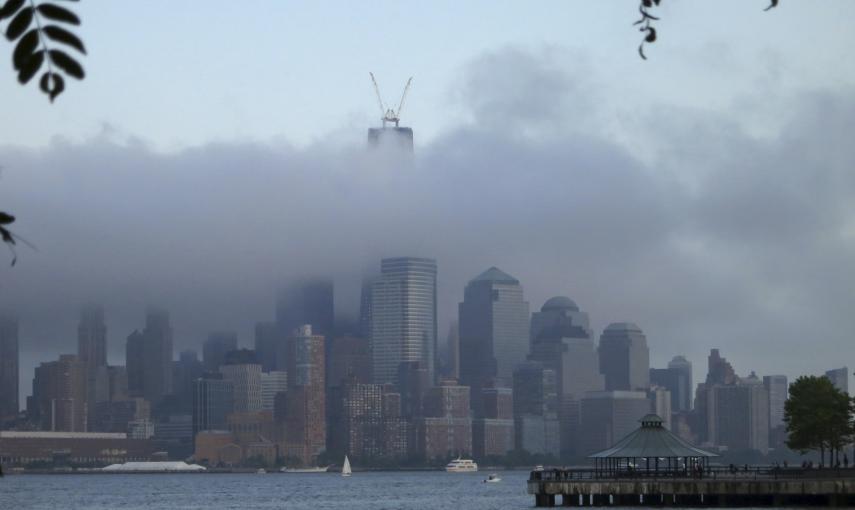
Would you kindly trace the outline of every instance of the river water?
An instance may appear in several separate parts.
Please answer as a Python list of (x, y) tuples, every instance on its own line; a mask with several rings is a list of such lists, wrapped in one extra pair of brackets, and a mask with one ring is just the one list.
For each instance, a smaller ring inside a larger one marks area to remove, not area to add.
[(438, 472), (358, 472), (348, 479), (336, 474), (265, 474), (99, 475), (13, 475), (0, 479), (0, 509), (125, 509), (129, 510), (192, 509), (342, 509), (361, 510), (366, 509), (473, 510), (533, 508), (534, 497), (526, 494), (527, 471), (497, 472), (502, 479), (499, 483), (483, 483), (487, 472), (450, 474)]

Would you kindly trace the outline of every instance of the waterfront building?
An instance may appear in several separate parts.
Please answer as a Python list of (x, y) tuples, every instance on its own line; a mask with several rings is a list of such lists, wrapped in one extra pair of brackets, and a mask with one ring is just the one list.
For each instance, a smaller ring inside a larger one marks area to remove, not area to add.
[(481, 388), (480, 395), (475, 396), (481, 400), (481, 416), (473, 419), (472, 426), (473, 455), (479, 459), (494, 456), (503, 456), (514, 449), (515, 436), (514, 432), (513, 393), (511, 388), (493, 387)]
[(382, 259), (381, 264), (381, 275), (372, 281), (369, 310), (369, 343), (372, 356), (372, 373), (376, 384), (397, 383), (398, 368), (401, 362), (418, 361), (427, 371), (430, 382), (434, 381), (437, 334), (436, 261), (432, 259), (408, 257)]
[(234, 389), (232, 381), (224, 378), (221, 373), (206, 373), (195, 382), (194, 388), (193, 411), (193, 433), (195, 437), (200, 431), (212, 430), (223, 430), (227, 428), (227, 418), (234, 410)]
[(605, 449), (635, 430), (639, 420), (650, 412), (650, 404), (646, 393), (633, 391), (599, 391), (587, 393), (581, 400), (581, 421), (579, 429), (580, 439), (576, 455), (588, 455), (594, 452)]
[(755, 450), (765, 455), (769, 448), (769, 394), (760, 380), (752, 373), (750, 377), (739, 379), (736, 383), (728, 385), (715, 384), (708, 389), (707, 405), (710, 410), (707, 426), (707, 441), (714, 445), (726, 447), (730, 450)]
[(86, 365), (75, 355), (61, 355), (57, 361), (41, 363), (34, 371), (32, 402), (35, 408), (29, 409), (31, 416), (38, 422), (40, 430), (51, 431), (86, 432), (88, 419)]
[(0, 312), (0, 424), (6, 421), (12, 421), (17, 417), (20, 408), (19, 401), (19, 352), (18, 323), (17, 318), (9, 314)]
[(606, 391), (647, 391), (650, 385), (649, 376), (649, 352), (645, 335), (637, 325), (627, 322), (610, 323), (602, 333), (598, 349), (600, 368), (600, 372), (604, 375)]
[(173, 338), (168, 312), (152, 308), (148, 310), (146, 318), (146, 325), (142, 332), (136, 331), (127, 338), (126, 355), (126, 364), (128, 376), (128, 389), (131, 397), (144, 397), (155, 405), (172, 392), (172, 378)]
[(444, 380), (437, 386), (431, 388), (426, 392), (423, 402), (423, 416), (416, 421), (415, 453), (427, 460), (440, 459), (444, 460), (452, 456), (468, 456), (472, 454), (472, 421), (470, 413), (470, 388), (458, 385), (455, 380)]
[(129, 439), (126, 433), (49, 432), (41, 431), (0, 431), (0, 461), (7, 467), (25, 467), (29, 465), (43, 466), (47, 464), (56, 467), (105, 465), (130, 461), (148, 461), (155, 450), (151, 441)]
[[(489, 386), (495, 382), (511, 384), (514, 367), (525, 360), (528, 351), (529, 307), (523, 296), (523, 290), (518, 280), (495, 267), (491, 267), (469, 282), (464, 291), (464, 300), (459, 305), (460, 382), (472, 389), (473, 395), (480, 395), (481, 388)], [(476, 417), (481, 415), (480, 398), (474, 398), (473, 408)]]
[(785, 405), (788, 398), (788, 381), (786, 375), (771, 375), (763, 377), (763, 383), (769, 397), (769, 426), (771, 430), (785, 425), (784, 419)]
[(526, 362), (518, 366), (514, 373), (513, 384), (513, 415), (515, 423), (515, 448), (534, 454), (547, 454), (558, 455), (560, 446), (559, 441), (559, 424), (558, 417), (559, 401), (556, 375), (554, 370), (546, 368), (541, 362)]
[(290, 342), (288, 376), (289, 384), (285, 398), (284, 441), (285, 456), (299, 459), (304, 465), (312, 465), (316, 460), (318, 455), (325, 450), (326, 440), (325, 349), (325, 340), (323, 336), (313, 334), (312, 325), (303, 325), (296, 330)]
[(278, 393), (287, 392), (288, 388), (288, 384), (287, 371), (281, 371), (261, 372), (261, 409), (272, 412), (274, 409), (275, 398)]
[(226, 354), (224, 364), (220, 366), (219, 372), (223, 375), (223, 379), (231, 383), (233, 391), (233, 407), (235, 412), (253, 412), (262, 410), (261, 387), (261, 366), (256, 360), (254, 352), (249, 349), (231, 351)]
[(845, 393), (849, 394), (849, 369), (845, 365), (844, 367), (827, 371), (825, 373), (825, 377), (828, 378), (837, 389)]
[(134, 421), (147, 420), (151, 420), (151, 410), (150, 403), (144, 399), (140, 398), (135, 398), (126, 400), (106, 401), (98, 402), (95, 406), (94, 421), (90, 428), (95, 431), (100, 432), (120, 433), (129, 431), (129, 424)]

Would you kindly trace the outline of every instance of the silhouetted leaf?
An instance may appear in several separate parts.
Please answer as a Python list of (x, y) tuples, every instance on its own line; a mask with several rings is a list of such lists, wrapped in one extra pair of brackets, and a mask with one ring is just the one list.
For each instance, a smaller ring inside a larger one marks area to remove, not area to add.
[(15, 221), (15, 217), (9, 214), (4, 212), (0, 212), (0, 225), (7, 225), (12, 223)]
[(38, 29), (32, 29), (21, 38), (17, 44), (13, 53), (13, 64), (15, 69), (19, 70), (33, 54), (37, 47), (39, 42), (39, 38)]
[(653, 4), (652, 0), (642, 0), (642, 5), (645, 7), (649, 8), (653, 6)]
[(2, 240), (5, 242), (13, 245), (16, 244), (15, 240), (13, 236), (10, 231), (3, 227), (0, 227), (0, 235), (2, 235)]
[(643, 51), (643, 44), (645, 43), (641, 43), (638, 48), (638, 52), (641, 58), (645, 60), (647, 59)]
[(55, 41), (64, 43), (77, 49), (82, 53), (86, 54), (86, 52), (83, 42), (74, 34), (56, 25), (48, 25), (43, 28), (44, 33), (50, 38)]
[(44, 51), (40, 50), (33, 54), (24, 64), (19, 71), (18, 79), (21, 84), (26, 84), (36, 73), (44, 62)]
[(45, 72), (40, 81), (40, 87), (43, 92), (49, 95), (51, 102), (53, 102), (56, 97), (63, 92), (65, 87), (64, 80), (61, 75), (55, 73)]
[(80, 25), (80, 20), (76, 14), (65, 8), (52, 4), (45, 3), (38, 6), (37, 8), (40, 14), (49, 19), (65, 22), (76, 25)]
[(647, 36), (645, 37), (645, 41), (649, 43), (656, 41), (656, 32), (654, 28), (652, 27), (647, 27)]
[(49, 53), (51, 61), (68, 74), (78, 79), (83, 79), (85, 75), (83, 68), (79, 63), (67, 54), (59, 50), (51, 49)]
[(763, 11), (767, 11), (778, 6), (778, 0), (770, 0), (770, 5)]
[(6, 34), (8, 41), (13, 41), (26, 31), (29, 27), (33, 19), (33, 8), (27, 7), (19, 12), (8, 25)]
[(0, 20), (1, 20), (14, 15), (24, 4), (24, 0), (7, 0), (0, 9)]

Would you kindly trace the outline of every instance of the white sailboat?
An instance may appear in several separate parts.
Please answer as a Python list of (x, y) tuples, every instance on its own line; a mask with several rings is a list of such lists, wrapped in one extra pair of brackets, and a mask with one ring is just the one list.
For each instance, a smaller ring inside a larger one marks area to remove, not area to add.
[(343, 477), (347, 477), (351, 476), (352, 472), (351, 467), (349, 460), (347, 456), (345, 456), (342, 469), (341, 474)]

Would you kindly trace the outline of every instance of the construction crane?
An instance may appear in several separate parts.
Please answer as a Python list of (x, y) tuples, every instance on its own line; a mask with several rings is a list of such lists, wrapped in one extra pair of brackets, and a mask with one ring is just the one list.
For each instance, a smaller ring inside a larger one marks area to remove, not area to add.
[(400, 115), (413, 78), (409, 78), (404, 88), (397, 110), (387, 108), (383, 101), (378, 84), (372, 72), (369, 72), (377, 98), (381, 113), (381, 119), (383, 123), (383, 127), (386, 127), (387, 122), (394, 123), (395, 127), (398, 127), (400, 119)]

